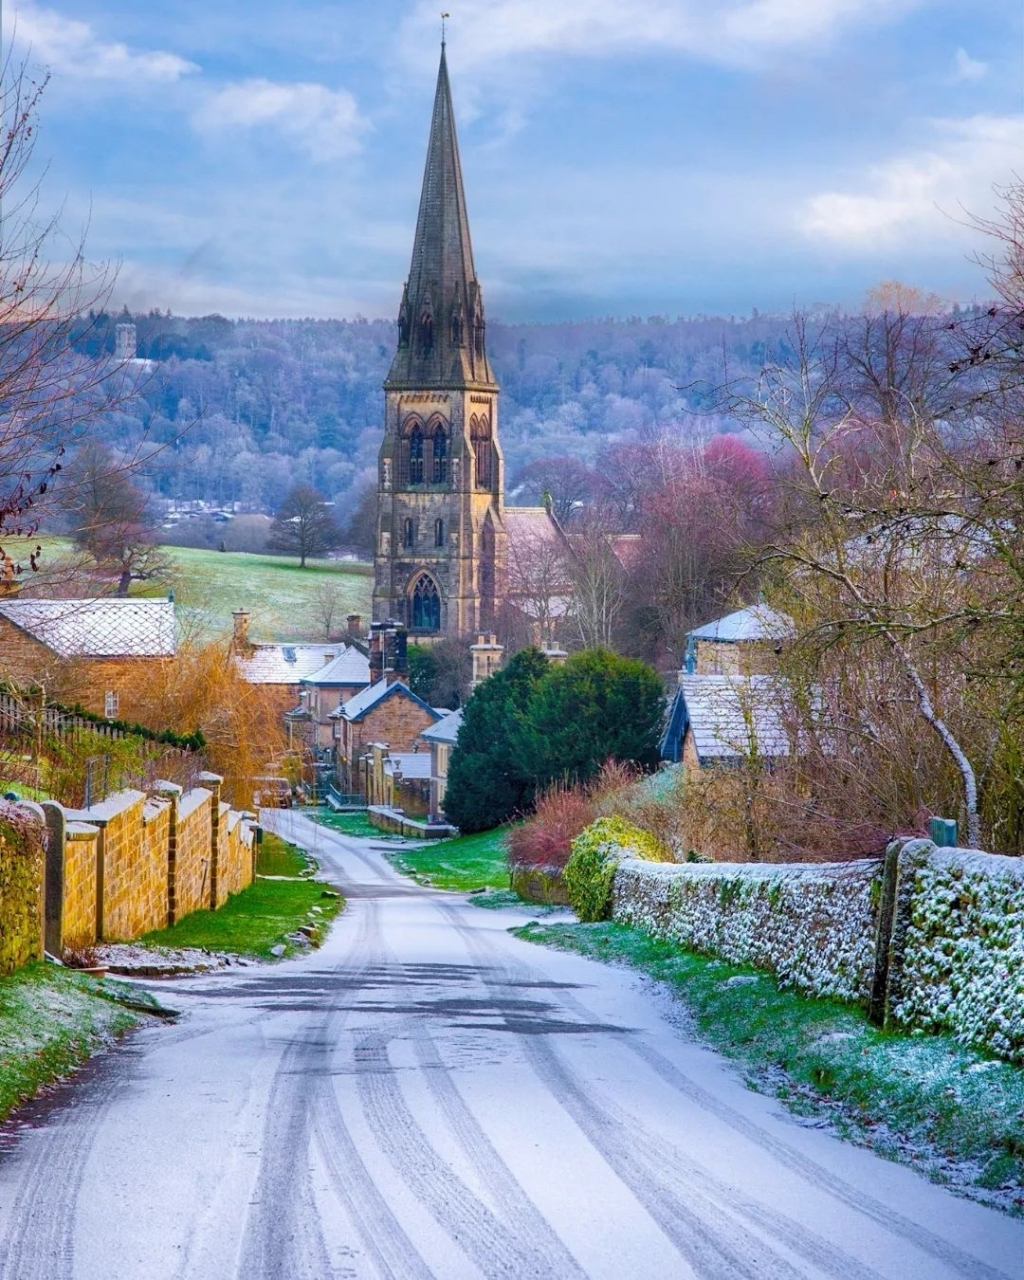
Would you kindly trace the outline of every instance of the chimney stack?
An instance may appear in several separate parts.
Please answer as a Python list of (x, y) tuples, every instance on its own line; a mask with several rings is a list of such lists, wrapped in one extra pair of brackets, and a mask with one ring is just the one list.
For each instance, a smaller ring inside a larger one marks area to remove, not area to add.
[(384, 668), (384, 641), (385, 623), (373, 623), (370, 628), (369, 649), (370, 684), (375, 684), (383, 678)]
[(352, 613), (347, 616), (347, 635), (350, 640), (357, 640), (361, 638), (362, 634), (362, 619), (360, 614), (356, 613)]
[(232, 612), (233, 624), (233, 631), (232, 648), (237, 653), (246, 653), (251, 647), (248, 637), (249, 614), (247, 610), (240, 609)]
[(407, 632), (403, 624), (390, 620), (384, 633), (384, 675), (389, 684), (399, 681), (408, 681)]
[(542, 650), (543, 656), (553, 665), (560, 665), (566, 662), (568, 655), (566, 651), (556, 646), (552, 646)]
[(491, 634), (487, 637), (480, 635), (476, 644), (471, 646), (472, 664), (472, 678), (471, 687), (475, 688), (494, 673), (500, 666), (505, 647), (497, 643), (496, 635)]

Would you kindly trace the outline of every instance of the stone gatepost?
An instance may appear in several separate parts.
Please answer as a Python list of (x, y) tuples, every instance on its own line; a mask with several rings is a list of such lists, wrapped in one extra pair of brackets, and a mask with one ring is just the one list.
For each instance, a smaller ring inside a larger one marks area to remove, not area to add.
[(158, 781), (154, 784), (153, 791), (156, 796), (169, 802), (170, 807), (167, 854), (167, 923), (169, 927), (177, 921), (177, 870), (179, 806), (183, 790), (181, 786), (169, 781)]
[(44, 949), (55, 957), (61, 957), (63, 945), (63, 914), (65, 891), (65, 850), (67, 827), (65, 811), (61, 805), (52, 801), (44, 801), (41, 806), (46, 826), (45, 849), (44, 928)]
[(212, 792), (211, 811), (210, 862), (210, 908), (214, 910), (218, 907), (218, 886), (221, 814), (220, 809), (223, 777), (211, 772), (201, 772), (197, 778), (197, 784)]

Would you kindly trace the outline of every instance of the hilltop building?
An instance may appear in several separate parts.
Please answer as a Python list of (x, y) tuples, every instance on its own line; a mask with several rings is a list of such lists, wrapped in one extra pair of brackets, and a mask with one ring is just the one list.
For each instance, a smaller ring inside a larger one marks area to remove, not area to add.
[(471, 636), (491, 629), (508, 596), (509, 539), (521, 533), (536, 542), (565, 537), (545, 508), (507, 509), (504, 502), (504, 464), (498, 433), (498, 386), (488, 359), (483, 298), (474, 263), (445, 52), (443, 43), (409, 277), (404, 287), (398, 319), (398, 345), (385, 385), (385, 428), (379, 456), (379, 510), (373, 603), (374, 622), (403, 622), (413, 637)]

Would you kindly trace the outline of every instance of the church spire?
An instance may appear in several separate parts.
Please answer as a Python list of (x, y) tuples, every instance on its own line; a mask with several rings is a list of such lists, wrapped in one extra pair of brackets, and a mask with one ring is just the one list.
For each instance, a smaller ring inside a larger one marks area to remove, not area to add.
[(410, 271), (399, 312), (399, 345), (385, 385), (386, 389), (462, 388), (468, 386), (495, 387), (486, 353), (484, 312), (481, 292), (475, 273), (444, 43), (443, 43)]

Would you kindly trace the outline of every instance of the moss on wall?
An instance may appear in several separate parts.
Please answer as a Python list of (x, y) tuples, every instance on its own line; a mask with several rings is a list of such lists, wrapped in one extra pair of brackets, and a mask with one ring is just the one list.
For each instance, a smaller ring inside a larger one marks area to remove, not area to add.
[(41, 825), (9, 806), (4, 806), (0, 813), (0, 974), (6, 974), (42, 956), (42, 904), (44, 859)]

